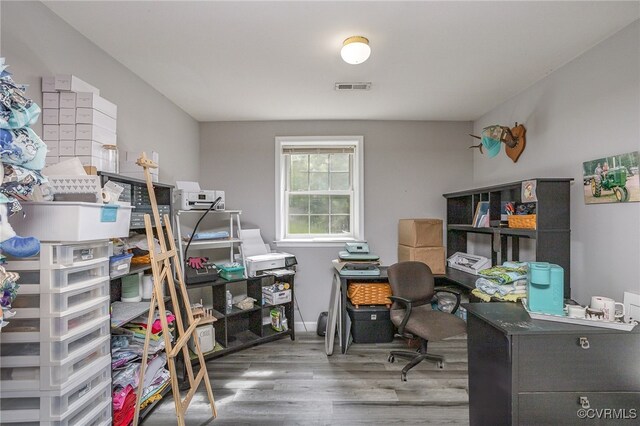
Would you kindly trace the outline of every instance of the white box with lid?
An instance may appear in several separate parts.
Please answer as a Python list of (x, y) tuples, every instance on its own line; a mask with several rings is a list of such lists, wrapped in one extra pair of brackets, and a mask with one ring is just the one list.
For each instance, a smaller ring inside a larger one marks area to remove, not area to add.
[(55, 92), (56, 93), (43, 93), (43, 97), (42, 108), (46, 109), (51, 108), (52, 108), (56, 109), (60, 107), (59, 102), (59, 93)]
[(113, 118), (97, 110), (89, 108), (76, 108), (76, 118), (75, 122), (79, 124), (92, 124), (103, 128), (112, 132), (116, 132), (116, 119)]
[(47, 108), (43, 108), (42, 111), (41, 117), (43, 125), (58, 125), (59, 123), (59, 109)]
[(42, 77), (41, 81), (42, 85), (42, 92), (56, 92), (55, 85), (55, 76), (45, 76), (47, 77)]
[(59, 103), (61, 110), (62, 108), (75, 109), (76, 107), (76, 93), (72, 92), (60, 92)]
[(116, 132), (108, 130), (101, 127), (89, 124), (76, 124), (76, 140), (92, 140), (104, 144), (113, 145), (117, 145), (117, 141)]
[(60, 108), (59, 111), (59, 124), (75, 125), (76, 121), (76, 110), (72, 108)]
[(51, 140), (47, 141), (43, 141), (47, 146), (47, 156), (54, 156), (58, 157), (59, 155), (59, 141), (55, 140), (51, 141)]
[(26, 202), (22, 204), (26, 217), (22, 214), (12, 216), (11, 224), (18, 235), (27, 235), (35, 237), (42, 241), (61, 241), (74, 242), (123, 237), (127, 237), (129, 232), (129, 224), (131, 216), (132, 206), (107, 205), (100, 203), (68, 202)]
[[(92, 92), (98, 94), (101, 92), (95, 87), (75, 76), (70, 74), (56, 74), (55, 77), (54, 87), (55, 91), (87, 92)], [(47, 84), (47, 88), (49, 87)], [(43, 83), (44, 85), (44, 78)]]
[(75, 140), (75, 156), (84, 156), (97, 157), (102, 159), (104, 155), (103, 150), (103, 144), (95, 141), (87, 140)]
[(43, 125), (43, 138), (42, 138), (45, 142), (45, 143), (50, 140), (57, 141), (59, 140), (59, 126), (57, 125), (45, 125), (47, 124)]
[(101, 112), (112, 118), (117, 118), (117, 106), (109, 101), (105, 99), (94, 93), (88, 92), (81, 93), (77, 93), (77, 98), (76, 104), (78, 108), (91, 108)]
[(59, 156), (61, 157), (70, 156), (68, 157), (73, 157), (75, 152), (75, 141), (73, 140), (60, 140), (58, 144), (58, 148)]
[(61, 124), (59, 127), (59, 140), (75, 140), (76, 132), (76, 126), (73, 124)]

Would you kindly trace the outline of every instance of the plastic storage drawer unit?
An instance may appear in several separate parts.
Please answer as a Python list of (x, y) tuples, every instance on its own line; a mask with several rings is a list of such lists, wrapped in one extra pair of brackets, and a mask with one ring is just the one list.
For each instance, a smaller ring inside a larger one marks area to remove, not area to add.
[(347, 311), (351, 319), (352, 323), (351, 329), (354, 342), (359, 343), (380, 343), (391, 342), (394, 337), (394, 326), (390, 319), (390, 311), (384, 306), (362, 306), (356, 308), (348, 302), (347, 307)]
[(111, 249), (109, 240), (99, 240), (80, 243), (41, 243), (41, 248), (40, 252), (37, 256), (30, 258), (14, 258), (9, 256), (8, 260), (12, 265), (16, 264), (23, 269), (58, 269), (62, 267), (76, 266), (85, 262), (101, 259), (105, 260), (109, 258)]
[[(80, 266), (65, 267), (60, 269), (44, 270), (46, 269), (27, 269), (21, 268), (20, 262), (15, 262), (11, 264), (11, 269), (17, 271), (20, 275), (20, 281), (21, 289), (23, 285), (28, 286), (29, 293), (40, 293), (59, 292), (68, 289), (81, 287), (88, 284), (88, 281), (95, 282), (99, 282), (103, 279), (109, 279), (109, 263), (108, 259), (99, 259), (94, 261), (90, 261)], [(34, 291), (31, 287), (37, 286), (38, 290)]]

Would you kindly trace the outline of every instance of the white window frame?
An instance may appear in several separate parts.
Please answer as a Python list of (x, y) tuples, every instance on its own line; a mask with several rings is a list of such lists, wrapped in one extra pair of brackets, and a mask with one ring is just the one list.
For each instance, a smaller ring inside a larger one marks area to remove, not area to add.
[[(275, 189), (276, 201), (275, 205), (276, 231), (276, 245), (280, 247), (318, 247), (322, 246), (341, 247), (348, 241), (364, 241), (364, 157), (363, 136), (312, 136), (298, 137), (289, 136), (275, 138)], [(352, 200), (353, 208), (351, 212), (351, 220), (353, 236), (341, 238), (333, 237), (287, 238), (286, 234), (287, 206), (285, 205), (286, 165), (283, 153), (283, 148), (294, 147), (309, 147), (323, 145), (328, 147), (349, 145), (354, 147), (353, 169), (352, 173), (353, 187), (354, 194)]]

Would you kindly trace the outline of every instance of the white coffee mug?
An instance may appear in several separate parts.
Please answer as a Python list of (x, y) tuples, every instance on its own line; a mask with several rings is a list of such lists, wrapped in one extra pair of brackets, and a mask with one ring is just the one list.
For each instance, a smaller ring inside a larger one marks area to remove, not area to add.
[[(598, 309), (602, 310), (604, 314), (604, 321), (615, 321), (615, 319), (621, 318), (625, 315), (625, 311), (623, 303), (613, 301), (613, 299), (601, 296), (593, 296), (591, 299), (591, 308)], [(616, 312), (616, 308), (619, 305), (621, 312)]]
[(584, 319), (586, 315), (586, 307), (585, 307), (578, 305), (568, 305), (567, 307), (567, 311), (568, 317), (573, 318), (579, 318)]

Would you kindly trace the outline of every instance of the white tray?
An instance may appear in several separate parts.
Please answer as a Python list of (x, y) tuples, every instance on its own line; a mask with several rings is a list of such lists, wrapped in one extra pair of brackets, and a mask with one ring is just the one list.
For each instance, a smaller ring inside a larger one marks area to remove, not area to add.
[(588, 326), (621, 330), (630, 331), (637, 325), (636, 321), (630, 323), (603, 321), (605, 320), (591, 319), (571, 318), (566, 316), (560, 315), (546, 314), (529, 311), (526, 301), (526, 299), (522, 299), (522, 304), (525, 309), (531, 318), (533, 319), (557, 322)]

